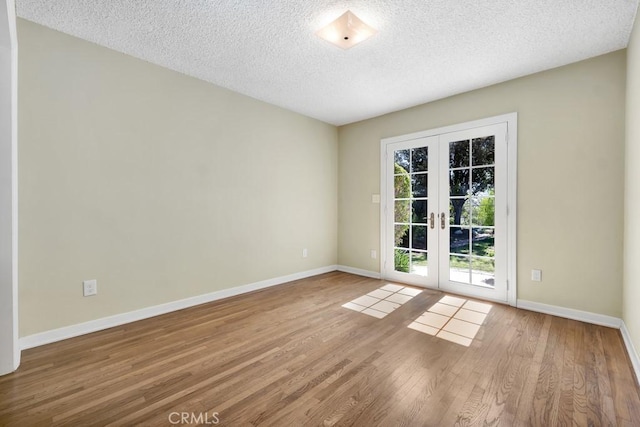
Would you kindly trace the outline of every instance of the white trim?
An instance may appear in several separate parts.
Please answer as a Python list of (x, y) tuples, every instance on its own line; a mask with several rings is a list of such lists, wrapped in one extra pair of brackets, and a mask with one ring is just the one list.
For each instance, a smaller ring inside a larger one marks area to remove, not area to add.
[[(381, 274), (372, 271), (340, 265), (333, 265), (315, 269), (253, 283), (180, 300), (82, 323), (23, 337), (19, 339), (20, 349), (24, 350), (106, 329), (187, 308), (238, 295), (338, 270), (344, 272), (361, 276), (379, 279)], [(640, 358), (632, 342), (625, 323), (620, 318), (524, 300), (517, 300), (517, 308), (523, 309), (614, 328), (619, 328), (637, 378), (640, 379)]]
[(621, 328), (622, 321), (620, 318), (584, 311), (530, 301), (518, 299), (517, 302), (517, 308), (543, 313), (565, 318), (576, 320), (598, 325), (619, 329)]
[(361, 269), (342, 265), (338, 265), (337, 268), (338, 271), (344, 272), (356, 275), (377, 279), (380, 279), (381, 277), (380, 273), (368, 270)]
[(515, 306), (517, 302), (517, 199), (517, 165), (518, 119), (518, 114), (515, 112), (507, 115), (507, 203), (507, 250), (508, 254), (507, 265), (507, 279), (508, 283), (507, 298), (508, 302), (511, 306)]
[(156, 316), (214, 301), (302, 279), (334, 271), (338, 268), (335, 264), (328, 266), (261, 281), (249, 284), (184, 299), (107, 317), (26, 336), (20, 339), (20, 349), (27, 349), (87, 334)]
[(18, 296), (19, 290), (18, 285), (19, 281), (18, 276), (18, 224), (19, 220), (18, 199), (18, 52), (17, 29), (17, 21), (15, 4), (15, 0), (7, 0), (7, 4), (11, 9), (11, 16), (9, 24), (12, 37), (11, 63), (12, 69), (11, 98), (12, 96), (12, 206), (13, 212), (12, 219), (13, 223), (12, 228), (12, 245), (14, 254), (13, 261), (13, 332), (14, 370), (19, 368), (21, 356), (21, 350), (19, 344), (19, 309)]
[(628, 330), (624, 321), (622, 319), (620, 329), (627, 352), (631, 361), (634, 372), (635, 372), (636, 380), (640, 383), (640, 357), (634, 346)]
[(16, 26), (15, 4), (14, 0), (5, 0), (0, 7), (2, 9), (0, 27), (2, 32), (3, 42), (0, 46), (2, 50), (2, 78), (9, 81), (2, 81), (4, 102), (1, 108), (2, 132), (0, 139), (2, 146), (2, 182), (0, 182), (0, 217), (2, 217), (2, 239), (0, 251), (2, 258), (0, 262), (2, 266), (0, 281), (0, 300), (3, 300), (0, 316), (0, 376), (9, 373), (17, 369), (20, 363), (20, 350), (18, 336), (18, 203), (17, 167), (17, 104), (18, 52)]
[(477, 120), (431, 129), (414, 133), (393, 137), (385, 138), (381, 140), (381, 145), (384, 146), (388, 144), (393, 143), (422, 138), (470, 129), (478, 127), (482, 127), (506, 122), (511, 123), (512, 120), (517, 120), (517, 113), (515, 112), (505, 114)]

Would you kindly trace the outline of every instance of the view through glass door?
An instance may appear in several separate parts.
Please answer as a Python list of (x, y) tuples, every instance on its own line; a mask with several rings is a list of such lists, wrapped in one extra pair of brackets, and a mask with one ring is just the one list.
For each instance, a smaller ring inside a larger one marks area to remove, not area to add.
[(383, 233), (385, 241), (383, 275), (387, 278), (427, 287), (434, 287), (461, 294), (507, 302), (507, 231), (507, 123), (501, 123), (426, 137), (386, 144), (384, 168), (386, 183)]

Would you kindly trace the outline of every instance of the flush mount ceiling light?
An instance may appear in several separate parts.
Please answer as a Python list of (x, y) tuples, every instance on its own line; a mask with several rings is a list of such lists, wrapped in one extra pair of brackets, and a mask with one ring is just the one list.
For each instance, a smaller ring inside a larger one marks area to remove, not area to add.
[(319, 37), (336, 45), (343, 49), (348, 49), (374, 35), (377, 31), (362, 21), (354, 14), (349, 10), (325, 27), (316, 32)]

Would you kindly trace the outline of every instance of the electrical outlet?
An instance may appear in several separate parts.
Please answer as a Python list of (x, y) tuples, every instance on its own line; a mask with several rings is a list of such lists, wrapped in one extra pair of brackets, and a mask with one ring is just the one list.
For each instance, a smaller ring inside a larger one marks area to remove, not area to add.
[(372, 249), (370, 255), (372, 259), (376, 259), (377, 257), (377, 251)]
[(308, 256), (308, 251), (305, 247), (302, 251), (302, 256), (303, 258), (307, 258)]
[(83, 281), (83, 296), (89, 296), (96, 295), (97, 293), (97, 282), (96, 278), (91, 280), (87, 280)]
[(381, 203), (380, 202), (380, 194), (372, 194), (372, 203), (377, 204)]
[(532, 281), (541, 282), (541, 270), (540, 270), (535, 269), (531, 270), (531, 279)]

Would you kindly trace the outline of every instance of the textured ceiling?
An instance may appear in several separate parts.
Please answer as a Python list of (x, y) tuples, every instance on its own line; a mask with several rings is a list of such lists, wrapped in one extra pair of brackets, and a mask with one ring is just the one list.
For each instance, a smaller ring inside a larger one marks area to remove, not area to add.
[[(288, 109), (337, 125), (365, 119), (624, 48), (627, 44), (639, 0), (335, 0), (17, 0), (17, 12), (20, 17)], [(348, 9), (379, 31), (374, 37), (346, 51), (331, 45), (315, 36), (314, 32)]]

